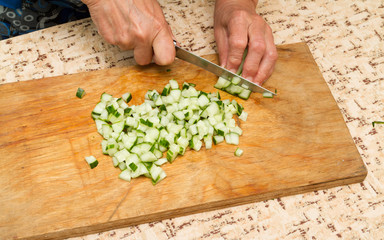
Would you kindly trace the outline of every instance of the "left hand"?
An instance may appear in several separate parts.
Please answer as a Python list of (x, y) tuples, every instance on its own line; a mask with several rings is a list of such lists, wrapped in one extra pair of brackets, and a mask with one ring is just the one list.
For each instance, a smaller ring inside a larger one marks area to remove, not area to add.
[(175, 58), (175, 48), (173, 42), (173, 37), (172, 32), (164, 16), (161, 8), (157, 0), (90, 0), (81, 0), (88, 6), (92, 19), (96, 26), (101, 36), (108, 42), (119, 47), (123, 50), (134, 50), (134, 58), (139, 65), (144, 65), (149, 64), (152, 60), (159, 65), (167, 65), (172, 63)]
[(228, 69), (233, 72), (236, 72), (241, 63), (244, 51), (248, 46), (248, 53), (244, 62), (242, 76), (247, 79), (260, 85), (272, 74), (278, 56), (271, 29), (261, 16), (258, 15), (255, 10), (257, 1), (247, 0), (216, 0), (214, 26), (215, 36), (219, 54), (220, 65)]

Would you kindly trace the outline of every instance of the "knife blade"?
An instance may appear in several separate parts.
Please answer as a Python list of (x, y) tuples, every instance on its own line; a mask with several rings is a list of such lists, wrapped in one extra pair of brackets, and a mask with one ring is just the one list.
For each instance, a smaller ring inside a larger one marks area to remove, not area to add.
[(177, 45), (176, 41), (174, 41), (175, 46), (176, 50), (176, 57), (190, 63), (200, 67), (218, 76), (226, 79), (230, 81), (233, 77), (237, 77), (241, 80), (240, 81), (239, 85), (241, 86), (243, 84), (245, 85), (253, 92), (263, 93), (266, 92), (276, 95), (277, 94), (248, 80), (222, 67), (201, 57), (190, 52), (178, 46)]

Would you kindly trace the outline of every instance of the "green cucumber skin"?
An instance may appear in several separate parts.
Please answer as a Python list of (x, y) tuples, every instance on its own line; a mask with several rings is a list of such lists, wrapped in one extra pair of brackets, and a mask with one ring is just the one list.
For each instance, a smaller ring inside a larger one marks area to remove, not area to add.
[(76, 93), (76, 97), (80, 98), (81, 100), (83, 98), (85, 94), (85, 90), (81, 88), (78, 88)]
[(92, 169), (98, 166), (99, 163), (96, 159), (96, 161), (90, 164), (89, 164), (91, 169)]

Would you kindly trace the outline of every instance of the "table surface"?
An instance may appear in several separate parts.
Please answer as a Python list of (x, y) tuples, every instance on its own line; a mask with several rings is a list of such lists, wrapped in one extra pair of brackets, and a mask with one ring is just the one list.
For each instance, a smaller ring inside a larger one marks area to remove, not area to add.
[[(375, 0), (363, 0), (359, 1), (339, 0), (298, 1), (290, 0), (265, 0), (259, 2), (257, 12), (265, 18), (273, 30), (276, 44), (285, 44), (303, 41), (307, 43), (338, 105), (354, 141), (368, 170), (368, 176), (363, 183), (344, 186), (208, 212), (191, 215), (79, 237), (74, 239), (252, 239), (382, 239), (384, 234), (384, 125), (372, 126), (371, 122), (384, 120), (384, 22), (384, 2)], [(107, 43), (98, 35), (94, 25), (90, 19), (85, 19), (6, 40), (0, 41), (0, 83), (13, 82), (134, 64), (132, 52), (123, 52)], [(181, 45), (200, 55), (216, 53), (216, 47), (213, 34), (213, 13), (214, 1), (198, 0), (185, 2), (181, 1), (162, 0), (163, 11)]]

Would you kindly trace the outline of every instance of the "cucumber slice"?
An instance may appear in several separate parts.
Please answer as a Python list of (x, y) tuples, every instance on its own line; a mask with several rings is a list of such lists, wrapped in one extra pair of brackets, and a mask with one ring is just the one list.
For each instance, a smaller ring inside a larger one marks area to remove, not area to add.
[(245, 100), (249, 99), (250, 95), (251, 95), (251, 91), (247, 89), (243, 89), (241, 93), (237, 95), (240, 97), (240, 98)]
[(131, 93), (128, 92), (122, 95), (122, 99), (127, 103), (129, 103), (131, 101), (132, 97)]
[(225, 140), (227, 144), (238, 145), (239, 143), (239, 135), (236, 133), (232, 132), (225, 135)]
[(262, 96), (264, 97), (262, 98), (273, 98), (274, 96), (272, 93), (268, 92), (263, 92)]
[(112, 95), (105, 93), (104, 92), (101, 96), (100, 100), (102, 101), (100, 102), (106, 102), (104, 103), (111, 101), (113, 99)]
[(85, 90), (81, 88), (78, 88), (76, 93), (76, 97), (80, 98), (81, 100), (85, 94)]
[(131, 175), (129, 170), (127, 169), (123, 170), (119, 175), (119, 178), (126, 181), (130, 181), (131, 179)]
[(170, 84), (167, 84), (164, 88), (161, 94), (161, 96), (168, 96), (170, 92), (171, 88)]
[(238, 148), (235, 150), (234, 155), (239, 157), (243, 155), (243, 150), (238, 147)]
[(85, 157), (86, 162), (87, 162), (91, 169), (95, 168), (98, 164), (99, 163), (97, 159), (93, 156), (87, 156), (89, 157)]
[(221, 77), (219, 77), (215, 85), (214, 86), (215, 88), (220, 89), (224, 89), (228, 87), (231, 83), (231, 82)]

